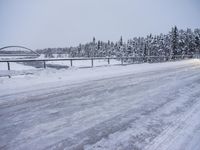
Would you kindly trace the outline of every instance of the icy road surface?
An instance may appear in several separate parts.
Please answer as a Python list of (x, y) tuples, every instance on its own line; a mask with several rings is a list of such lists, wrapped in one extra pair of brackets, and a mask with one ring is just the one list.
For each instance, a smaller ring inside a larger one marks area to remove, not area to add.
[(196, 61), (192, 62), (187, 62), (180, 65), (172, 65), (167, 68), (161, 68), (150, 71), (140, 73), (126, 74), (114, 77), (83, 82), (59, 86), (34, 89), (29, 88), (23, 92), (14, 92), (0, 96), (0, 149), (7, 150), (33, 150), (54, 149), (79, 150), (83, 149), (92, 150), (179, 150), (200, 150), (200, 63)]

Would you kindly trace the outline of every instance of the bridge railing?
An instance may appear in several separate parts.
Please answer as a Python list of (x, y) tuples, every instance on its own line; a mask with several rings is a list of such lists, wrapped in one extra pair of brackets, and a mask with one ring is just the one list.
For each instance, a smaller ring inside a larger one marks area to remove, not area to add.
[(94, 66), (94, 60), (107, 60), (107, 64), (109, 65), (111, 64), (110, 60), (116, 60), (120, 61), (121, 66), (122, 65), (126, 63), (127, 64), (138, 63), (149, 62), (147, 63), (159, 62), (170, 61), (184, 59), (189, 58), (193, 58), (193, 56), (191, 55), (185, 55), (183, 56), (181, 55), (177, 55), (172, 57), (170, 56), (143, 56), (125, 57), (98, 57), (80, 58), (54, 58), (36, 59), (14, 59), (0, 60), (0, 63), (7, 63), (7, 69), (10, 70), (11, 70), (11, 66), (10, 63), (14, 62), (18, 63), (23, 62), (21, 63), (32, 62), (42, 62), (43, 64), (43, 68), (47, 68), (47, 66), (46, 62), (59, 61), (69, 61), (70, 63), (70, 65), (72, 68), (74, 60), (75, 61), (86, 60), (92, 61), (91, 62), (90, 68)]

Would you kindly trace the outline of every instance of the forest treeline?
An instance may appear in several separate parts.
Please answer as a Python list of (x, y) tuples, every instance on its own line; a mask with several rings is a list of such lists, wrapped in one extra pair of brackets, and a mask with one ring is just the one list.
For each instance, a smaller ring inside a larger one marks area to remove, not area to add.
[(43, 54), (47, 57), (51, 58), (56, 56), (53, 54), (57, 54), (56, 58), (57, 57), (119, 57), (150, 56), (168, 56), (172, 58), (177, 55), (181, 56), (190, 55), (200, 54), (200, 29), (195, 29), (193, 30), (189, 28), (185, 30), (181, 29), (179, 30), (175, 25), (168, 34), (153, 35), (151, 34), (145, 37), (135, 37), (126, 41), (124, 41), (122, 36), (117, 42), (108, 41), (106, 42), (96, 40), (94, 36), (91, 42), (84, 44), (80, 44), (76, 47), (54, 48), (49, 48), (37, 50), (39, 53)]

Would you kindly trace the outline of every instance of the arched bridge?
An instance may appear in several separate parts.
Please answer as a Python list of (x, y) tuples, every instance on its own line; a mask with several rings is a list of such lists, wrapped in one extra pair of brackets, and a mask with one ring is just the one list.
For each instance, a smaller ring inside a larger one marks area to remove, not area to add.
[(0, 56), (7, 56), (5, 57), (14, 56), (25, 56), (30, 57), (28, 56), (32, 57), (36, 57), (40, 56), (40, 54), (29, 48), (22, 46), (8, 46), (0, 48)]

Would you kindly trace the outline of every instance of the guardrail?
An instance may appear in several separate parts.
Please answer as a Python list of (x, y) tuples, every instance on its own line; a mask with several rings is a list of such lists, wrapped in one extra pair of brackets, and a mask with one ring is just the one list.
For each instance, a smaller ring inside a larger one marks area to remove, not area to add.
[(0, 63), (7, 63), (7, 66), (8, 70), (12, 70), (11, 69), (10, 63), (13, 62), (43, 62), (43, 68), (47, 68), (46, 62), (51, 61), (70, 61), (70, 66), (73, 66), (73, 61), (82, 60), (90, 60), (91, 62), (91, 67), (95, 66), (94, 65), (94, 60), (107, 60), (108, 65), (110, 65), (110, 60), (114, 59), (117, 60), (121, 61), (122, 66), (124, 63), (125, 62), (131, 63), (138, 62), (153, 62), (153, 60), (158, 59), (161, 61), (165, 61), (181, 59), (189, 58), (193, 58), (193, 56), (191, 55), (176, 55), (172, 57), (170, 56), (145, 56), (147, 57), (142, 56), (126, 57), (99, 57), (81, 58), (60, 58), (42, 59), (17, 59), (9, 60), (11, 59), (4, 60), (0, 60)]

